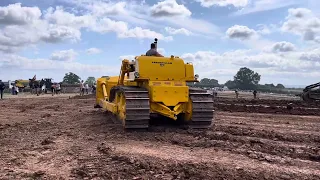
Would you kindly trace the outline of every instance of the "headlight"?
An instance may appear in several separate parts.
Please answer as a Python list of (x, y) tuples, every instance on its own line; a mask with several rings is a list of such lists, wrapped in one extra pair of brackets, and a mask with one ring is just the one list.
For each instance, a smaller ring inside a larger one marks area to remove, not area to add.
[(197, 73), (194, 77), (195, 77), (196, 80), (197, 78), (198, 80), (199, 76)]
[(139, 73), (137, 72), (134, 73), (135, 78), (139, 78)]

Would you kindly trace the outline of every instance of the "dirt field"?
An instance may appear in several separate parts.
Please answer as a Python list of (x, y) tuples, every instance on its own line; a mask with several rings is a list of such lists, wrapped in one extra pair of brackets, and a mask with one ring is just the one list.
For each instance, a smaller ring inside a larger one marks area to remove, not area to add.
[[(307, 105), (299, 102), (293, 102), (291, 110), (287, 109), (287, 104), (294, 101), (282, 101), (262, 100), (257, 102), (250, 100), (234, 100), (221, 98), (215, 102), (216, 113), (215, 126), (211, 129), (203, 132), (192, 130), (179, 129), (171, 127), (153, 127), (147, 132), (125, 132), (121, 129), (121, 125), (113, 123), (111, 116), (98, 109), (93, 109), (94, 100), (93, 96), (86, 98), (74, 98), (70, 99), (66, 96), (57, 98), (48, 96), (34, 99), (22, 98), (7, 99), (0, 101), (0, 179), (164, 179), (320, 179), (320, 116), (310, 116), (310, 110), (306, 110)], [(257, 108), (253, 106), (243, 107), (249, 104), (253, 105), (264, 104)], [(291, 115), (298, 111), (306, 115)], [(312, 108), (318, 108), (317, 104), (313, 104)]]
[[(281, 94), (267, 93), (262, 93), (258, 92), (257, 97), (260, 99), (266, 99), (283, 100), (299, 100), (300, 98), (296, 96), (292, 95)], [(218, 91), (218, 96), (222, 98), (235, 98), (235, 92), (233, 91)], [(252, 92), (247, 92), (239, 91), (239, 98), (246, 99), (252, 99), (253, 97), (253, 96)], [(294, 93), (297, 94), (300, 92), (298, 91)]]

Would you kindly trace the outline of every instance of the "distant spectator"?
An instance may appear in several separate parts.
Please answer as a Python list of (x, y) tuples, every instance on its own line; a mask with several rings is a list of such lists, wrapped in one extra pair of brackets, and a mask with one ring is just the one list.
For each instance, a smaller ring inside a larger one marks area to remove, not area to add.
[(56, 94), (60, 94), (61, 92), (61, 87), (59, 83), (57, 83), (56, 86)]
[(92, 93), (95, 93), (96, 91), (96, 85), (94, 83), (92, 86)]
[(12, 84), (11, 93), (13, 95), (15, 95), (15, 86), (16, 85)]
[(85, 85), (86, 94), (88, 94), (89, 88), (89, 86), (87, 82)]
[(235, 90), (236, 98), (237, 100), (239, 95), (239, 94), (238, 90)]
[(255, 90), (253, 91), (254, 99), (256, 99), (257, 91)]
[(44, 83), (41, 88), (42, 93), (45, 92), (46, 88), (46, 85)]
[(15, 95), (18, 95), (19, 91), (19, 87), (15, 86)]
[(80, 83), (80, 96), (84, 95), (84, 84), (83, 79)]
[(0, 80), (0, 89), (1, 99), (3, 99), (3, 93), (5, 88), (5, 84), (1, 81), (3, 80)]
[(212, 99), (214, 100), (216, 98), (217, 94), (216, 90), (214, 89), (212, 89)]
[(54, 83), (52, 83), (51, 88), (52, 95), (53, 97), (56, 92), (56, 84)]

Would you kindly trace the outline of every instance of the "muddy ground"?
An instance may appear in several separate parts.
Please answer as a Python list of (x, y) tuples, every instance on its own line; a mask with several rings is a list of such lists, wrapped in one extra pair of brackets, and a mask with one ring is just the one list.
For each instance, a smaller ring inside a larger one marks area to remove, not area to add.
[[(24, 99), (7, 99), (0, 101), (0, 179), (200, 179), (320, 179), (320, 116), (304, 115), (277, 114), (273, 113), (237, 112), (236, 108), (230, 109), (217, 105), (215, 126), (206, 131), (200, 131), (181, 129), (165, 126), (151, 127), (148, 132), (123, 132), (120, 124), (114, 123), (111, 115), (103, 112), (99, 109), (93, 109), (94, 97), (83, 98), (51, 97), (44, 98)], [(234, 103), (250, 104), (248, 101)], [(275, 104), (267, 101), (261, 104)], [(223, 103), (229, 103), (228, 99)]]
[(262, 99), (247, 99), (241, 98), (237, 99), (229, 98), (223, 98), (219, 97), (214, 100), (215, 102), (215, 110), (234, 112), (260, 113), (284, 114), (299, 115), (313, 115), (320, 116), (320, 102), (305, 102), (298, 100), (284, 100)]

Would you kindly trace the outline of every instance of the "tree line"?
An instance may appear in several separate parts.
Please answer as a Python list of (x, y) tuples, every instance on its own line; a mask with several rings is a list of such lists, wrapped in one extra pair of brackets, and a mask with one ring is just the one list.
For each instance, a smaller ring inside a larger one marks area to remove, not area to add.
[[(243, 67), (238, 70), (238, 72), (234, 75), (233, 80), (228, 80), (227, 82), (223, 84), (219, 84), (219, 81), (215, 79), (204, 78), (200, 80), (201, 81), (193, 84), (188, 83), (188, 85), (197, 87), (208, 88), (220, 87), (222, 88), (226, 86), (229, 89), (250, 90), (257, 90), (263, 92), (276, 92), (285, 89), (285, 85), (278, 83), (280, 84), (273, 85), (275, 84), (259, 84), (261, 77), (261, 75), (246, 67)], [(71, 72), (65, 74), (64, 78), (62, 83), (71, 84), (79, 84), (81, 80), (81, 78), (77, 75)], [(88, 77), (85, 82), (89, 84), (89, 86), (92, 86), (96, 81), (95, 77)]]
[[(79, 84), (81, 82), (81, 78), (76, 74), (71, 72), (68, 73), (67, 72), (63, 78), (63, 79), (62, 83), (69, 84)], [(90, 86), (91, 86), (96, 83), (96, 81), (95, 77), (88, 77), (85, 82), (86, 83)]]
[(204, 78), (200, 80), (200, 82), (193, 84), (193, 86), (200, 87), (214, 88), (215, 87), (221, 87), (221, 88), (226, 86), (229, 89), (250, 90), (257, 90), (265, 92), (269, 92), (274, 91), (286, 89), (284, 85), (280, 83), (276, 85), (272, 84), (259, 84), (261, 77), (261, 75), (246, 67), (241, 67), (236, 74), (235, 76), (234, 74), (233, 80), (229, 80), (225, 83), (223, 84), (219, 84), (218, 80), (214, 79)]

